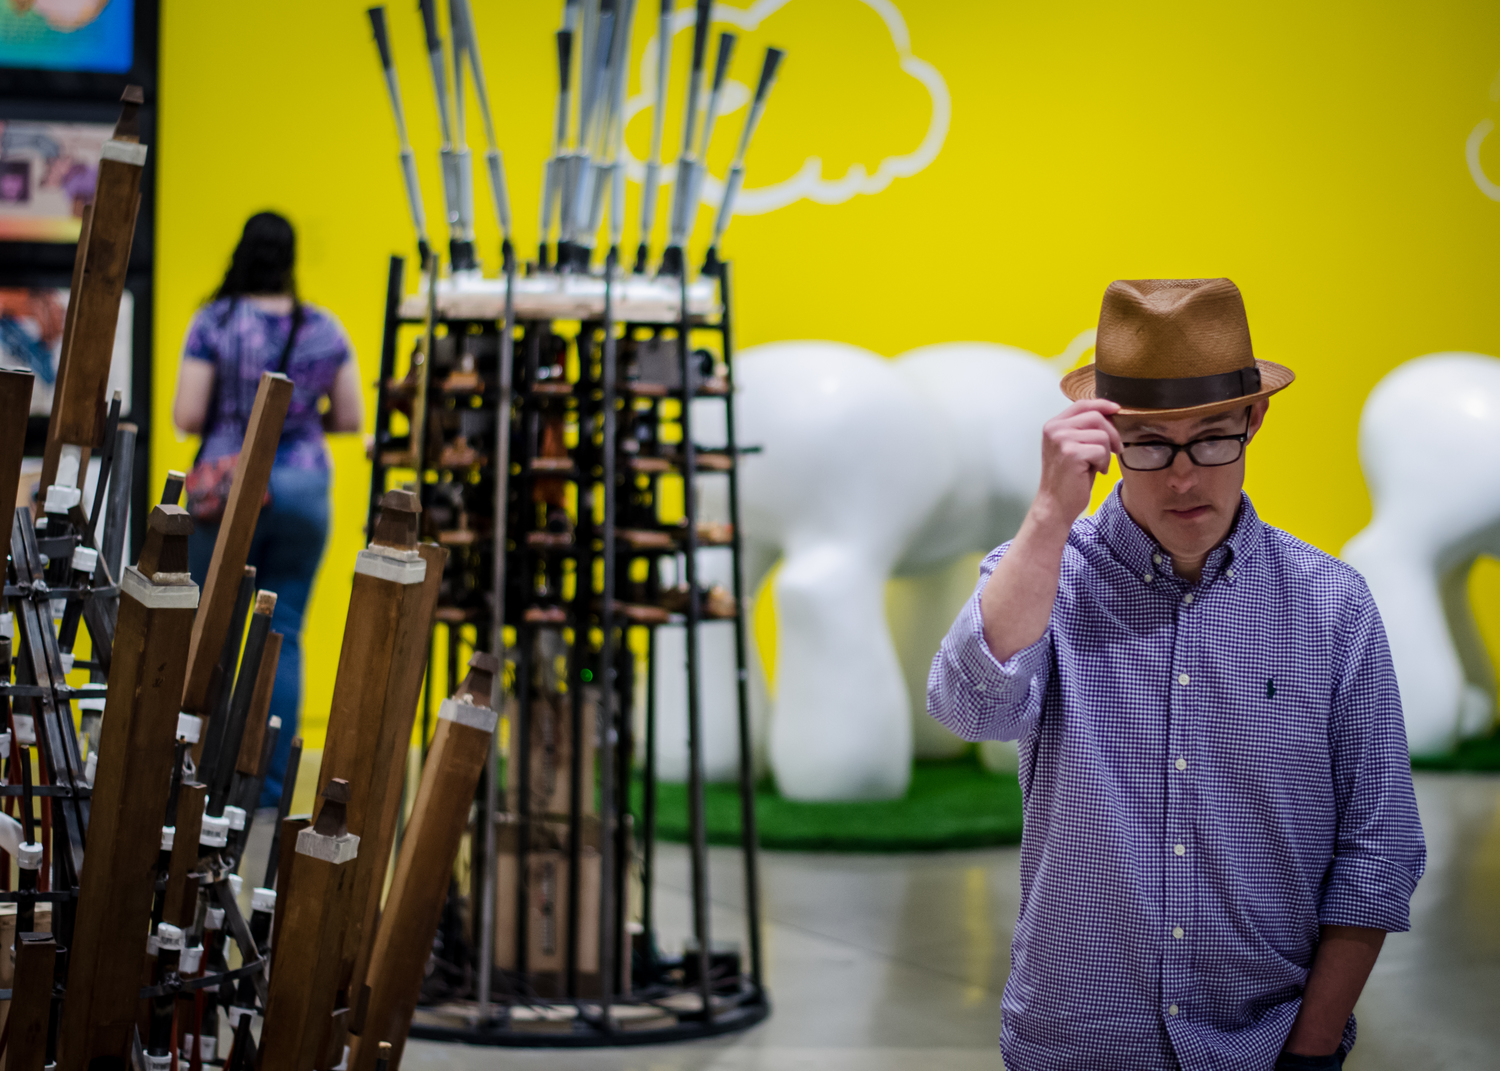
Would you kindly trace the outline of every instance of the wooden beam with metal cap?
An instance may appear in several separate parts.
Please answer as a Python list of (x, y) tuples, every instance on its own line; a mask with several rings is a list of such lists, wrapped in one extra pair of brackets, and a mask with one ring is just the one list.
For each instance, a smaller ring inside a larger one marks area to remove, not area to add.
[(339, 989), (348, 1006), (358, 1012), (363, 979), (354, 976), (365, 946), (365, 923), (382, 891), (392, 835), (381, 832), (388, 819), (394, 827), (394, 810), (387, 798), (399, 789), (425, 663), (430, 625), (446, 552), (434, 546), (417, 546), (420, 506), (415, 493), (395, 489), (384, 494), (368, 548), (358, 555), (319, 779), (320, 788), (336, 778), (349, 783), (348, 829), (366, 844), (355, 867), (354, 907), (344, 938)]
[(267, 491), (271, 471), (292, 392), (292, 381), (285, 376), (267, 371), (261, 376), (214, 549), (202, 591), (201, 606), (194, 623), (188, 654), (188, 667), (181, 705), (184, 711), (201, 717), (207, 713), (212, 672), (223, 648), (258, 517)]
[(97, 1059), (127, 1058), (138, 1008), (145, 933), (149, 930), (158, 847), (172, 779), (174, 731), (186, 662), (186, 651), (199, 594), (188, 574), (187, 541), (193, 525), (185, 510), (175, 506), (155, 506), (148, 519), (146, 539), (137, 565), (124, 570), (112, 665), (92, 793), (87, 853), (81, 874), (62, 1022), (62, 1071), (84, 1071)]
[(334, 1066), (324, 1058), (337, 1013), (336, 992), (344, 928), (349, 916), (360, 837), (349, 832), (346, 823), (350, 786), (341, 779), (332, 779), (322, 792), (322, 802), (315, 824), (298, 832), (284, 896), (278, 895), (278, 913), (269, 994), (261, 1037), (260, 1066), (268, 1071), (305, 1071)]
[(351, 1052), (350, 1071), (373, 1071), (388, 1041), (392, 1064), (399, 1065), (450, 882), (450, 877), (484, 765), (489, 756), (498, 714), (492, 709), (492, 690), (500, 664), (492, 654), (477, 651), (469, 660), (470, 672), (451, 697), (443, 701), (408, 826), (402, 841), (389, 894), (378, 924), (368, 973), (371, 989), (363, 1031)]
[(89, 453), (100, 444), (106, 417), (106, 393), (118, 318), (140, 202), (140, 184), (148, 150), (140, 141), (138, 111), (145, 98), (140, 86), (127, 86), (121, 96), (122, 112), (110, 139), (103, 144), (93, 201), (85, 207), (65, 321), (39, 491), (48, 511), (64, 513), (79, 501)]
[(376, 783), (363, 835), (371, 856), (369, 870), (356, 888), (356, 915), (346, 936), (346, 967), (353, 963), (347, 980), (354, 1014), (351, 1027), (361, 1029), (369, 986), (368, 967), (401, 808), (412, 732), (427, 667), (431, 627), (449, 551), (435, 544), (422, 542), (417, 548), (428, 568), (418, 603), (409, 620), (410, 627), (398, 640), (398, 663), (382, 718), (382, 762), (386, 771), (383, 791)]

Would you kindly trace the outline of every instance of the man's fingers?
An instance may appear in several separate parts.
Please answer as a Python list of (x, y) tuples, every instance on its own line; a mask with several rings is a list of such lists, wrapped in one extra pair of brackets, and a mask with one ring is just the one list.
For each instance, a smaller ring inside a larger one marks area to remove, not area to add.
[(1108, 416), (1115, 414), (1121, 407), (1116, 403), (1108, 400), (1095, 398), (1091, 399), (1081, 400), (1072, 404), (1059, 415), (1064, 418), (1087, 412), (1093, 412)]
[(1099, 447), (1107, 454), (1119, 452), (1116, 448), (1119, 442), (1118, 434), (1106, 427), (1087, 427), (1085, 428), (1070, 428), (1061, 433), (1057, 441), (1061, 443), (1076, 443)]
[(1107, 443), (1076, 440), (1064, 448), (1064, 455), (1087, 466), (1097, 473), (1106, 471), (1109, 467), (1112, 455)]

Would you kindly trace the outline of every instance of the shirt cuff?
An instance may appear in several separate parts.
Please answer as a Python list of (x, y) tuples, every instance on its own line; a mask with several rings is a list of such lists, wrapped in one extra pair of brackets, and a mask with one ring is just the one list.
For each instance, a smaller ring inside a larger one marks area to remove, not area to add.
[(1044, 672), (1048, 659), (1051, 624), (1037, 641), (1017, 652), (1004, 662), (997, 659), (984, 638), (980, 593), (970, 599), (955, 628), (955, 661), (963, 684), (975, 693), (1002, 701), (1018, 701), (1024, 697), (1034, 679)]
[(1375, 856), (1345, 855), (1336, 857), (1324, 888), (1319, 914), (1319, 924), (1363, 927), (1393, 932), (1404, 932), (1410, 929), (1410, 901), (1418, 878), (1407, 868)]

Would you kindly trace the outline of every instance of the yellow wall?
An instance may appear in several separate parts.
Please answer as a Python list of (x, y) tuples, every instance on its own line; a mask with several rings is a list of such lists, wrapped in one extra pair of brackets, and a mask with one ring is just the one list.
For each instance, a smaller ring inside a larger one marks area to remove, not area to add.
[[(1370, 516), (1354, 448), (1358, 411), (1372, 385), (1398, 363), (1427, 352), (1456, 348), (1500, 355), (1500, 204), (1483, 194), (1465, 164), (1465, 142), (1482, 119), (1500, 120), (1500, 7), (1488, 2), (1155, 4), (894, 0), (909, 28), (912, 54), (937, 70), (951, 95), (951, 126), (934, 162), (882, 191), (836, 204), (802, 203), (735, 221), (727, 246), (737, 265), (738, 344), (831, 337), (892, 355), (925, 343), (982, 338), (1055, 354), (1095, 320), (1101, 291), (1115, 277), (1230, 275), (1244, 290), (1258, 354), (1293, 366), (1300, 381), (1277, 400), (1256, 451), (1249, 488), (1265, 519), (1335, 552)], [(163, 3), (155, 407), (167, 414), (179, 343), (191, 313), (217, 282), (245, 216), (266, 206), (286, 212), (300, 227), (304, 295), (334, 310), (349, 328), (368, 379), (376, 367), (386, 256), (411, 247), (388, 113), (361, 0), (237, 5), (168, 0)], [(761, 0), (770, 16), (743, 38), (733, 77), (752, 84), (764, 44), (784, 45), (790, 54), (748, 166), (748, 187), (784, 181), (815, 156), (830, 179), (914, 149), (929, 126), (929, 94), (902, 69), (876, 8), (856, 0)], [(524, 251), (535, 248), (536, 195), (553, 102), (552, 41), (561, 3), (479, 2), (475, 6)], [(362, 519), (366, 471), (358, 442), (336, 441), (336, 526), (308, 618), (307, 721), (312, 729), (326, 711)], [(439, 218), (435, 120), (415, 4), (400, 0), (389, 14), (430, 217)], [(153, 480), (192, 457), (162, 418), (151, 428)], [(1500, 642), (1500, 566), (1475, 579), (1482, 624)], [(476, 177), (481, 251), (493, 271), (496, 234), (482, 179)], [(1500, 135), (1480, 152), (1489, 175), (1500, 177)], [(741, 113), (732, 117), (712, 159), (720, 172)], [(631, 145), (643, 154), (649, 111), (630, 125)], [(651, 30), (647, 0), (636, 49)]]

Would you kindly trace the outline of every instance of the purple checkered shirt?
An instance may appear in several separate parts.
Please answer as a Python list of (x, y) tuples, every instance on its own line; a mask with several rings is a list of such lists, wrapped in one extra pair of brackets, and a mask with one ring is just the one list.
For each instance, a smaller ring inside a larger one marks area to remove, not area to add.
[[(1074, 523), (1064, 552), (1058, 594), (1048, 630), (1040, 640), (1001, 664), (984, 642), (978, 589), (945, 638), (930, 673), (928, 707), (933, 716), (965, 739), (1018, 739), (1025, 822), (1021, 854), (1022, 900), (1002, 1006), (1001, 1047), (1007, 1070), (1271, 1069), (1293, 1025), (1323, 923), (1406, 931), (1409, 900), (1426, 864), (1397, 685), (1381, 620), (1365, 582), (1351, 567), (1259, 520), (1247, 496), (1228, 539), (1210, 554), (1197, 585), (1175, 576), (1169, 555), (1127, 515), (1116, 490), (1094, 516)], [(1009, 545), (992, 552), (981, 565), (979, 591)], [(1343, 1035), (1343, 1052), (1355, 1042), (1352, 1015)]]

